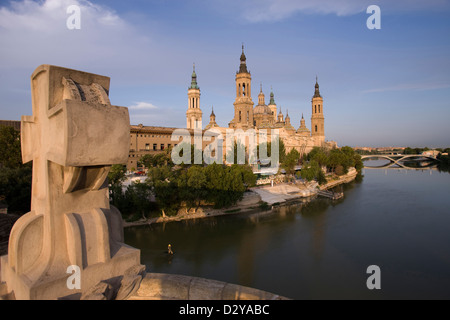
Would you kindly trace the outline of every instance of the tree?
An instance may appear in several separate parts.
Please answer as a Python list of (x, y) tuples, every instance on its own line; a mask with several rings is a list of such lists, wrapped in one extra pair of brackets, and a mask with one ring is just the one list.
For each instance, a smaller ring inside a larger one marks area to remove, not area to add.
[(162, 152), (155, 154), (147, 154), (143, 156), (140, 158), (140, 162), (147, 168), (164, 166), (173, 167), (174, 163), (172, 162), (171, 155), (172, 147), (170, 147)]
[(20, 133), (13, 128), (12, 127), (0, 126), (0, 199), (8, 205), (8, 212), (21, 213), (21, 214), (30, 211), (31, 201), (32, 171), (32, 166), (31, 162), (24, 164), (22, 162), (21, 150)]
[(192, 206), (196, 206), (196, 210), (201, 205), (201, 201), (207, 198), (207, 191), (206, 187), (207, 183), (207, 180), (204, 167), (199, 166), (195, 165), (190, 167), (187, 171), (187, 184), (188, 192), (189, 198), (188, 196), (188, 201)]
[(12, 127), (4, 126), (0, 126), (0, 166), (2, 165), (5, 167), (12, 168), (12, 169), (21, 167), (23, 166), (22, 162), (21, 151), (20, 132), (16, 130)]
[(22, 214), (30, 211), (31, 201), (32, 170), (30, 165), (17, 168), (9, 168), (5, 167), (0, 169), (0, 198), (4, 198), (4, 202), (8, 205), (8, 212), (13, 213), (18, 213)]
[(148, 170), (148, 182), (150, 187), (154, 194), (157, 203), (160, 210), (163, 216), (176, 214), (180, 205), (181, 201), (179, 197), (178, 190), (177, 171), (172, 172), (171, 168), (167, 167), (155, 167)]
[(321, 168), (317, 162), (318, 161), (312, 160), (311, 160), (303, 166), (302, 170), (301, 170), (300, 174), (302, 178), (303, 179), (308, 181), (317, 180), (319, 184), (323, 184), (327, 182), (324, 174)]
[(303, 166), (300, 174), (303, 180), (311, 181), (314, 179), (315, 179), (318, 174), (319, 169), (320, 171), (320, 167), (319, 165), (315, 160), (311, 160)]
[(109, 173), (108, 174), (108, 179), (110, 184), (113, 185), (121, 185), (122, 183), (125, 179), (126, 166), (119, 164), (114, 164), (116, 165), (112, 165), (112, 166)]
[(295, 173), (295, 167), (298, 163), (300, 158), (300, 154), (294, 147), (286, 156), (283, 163), (281, 164), (282, 168), (286, 171), (286, 174), (291, 175)]
[(134, 212), (141, 215), (141, 217), (145, 219), (147, 214), (151, 211), (152, 207), (151, 198), (151, 189), (147, 183), (133, 182), (128, 187), (125, 193), (125, 195), (132, 207)]

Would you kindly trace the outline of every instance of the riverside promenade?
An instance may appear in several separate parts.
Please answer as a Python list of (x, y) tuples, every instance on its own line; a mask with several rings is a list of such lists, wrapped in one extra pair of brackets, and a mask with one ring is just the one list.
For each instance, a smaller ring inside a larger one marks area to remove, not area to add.
[(319, 191), (324, 191), (345, 183), (351, 182), (356, 178), (357, 172), (355, 168), (350, 168), (348, 173), (336, 179), (333, 179), (320, 186), (315, 181), (311, 182), (284, 183), (262, 186), (251, 188), (252, 191), (258, 194), (261, 198), (261, 200), (271, 205), (278, 203), (283, 203), (287, 201), (292, 200), (311, 197), (317, 195)]

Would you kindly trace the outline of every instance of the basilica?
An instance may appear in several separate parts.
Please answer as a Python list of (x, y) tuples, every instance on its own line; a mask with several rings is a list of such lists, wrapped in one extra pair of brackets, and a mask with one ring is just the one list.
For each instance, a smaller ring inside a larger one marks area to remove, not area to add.
[[(277, 107), (273, 92), (270, 93), (270, 99), (268, 104), (266, 104), (265, 95), (262, 90), (262, 85), (260, 88), (257, 105), (255, 107), (252, 98), (252, 92), (251, 75), (247, 68), (247, 64), (243, 45), (240, 59), (240, 65), (235, 77), (236, 95), (234, 103), (234, 117), (228, 124), (228, 128), (245, 130), (253, 129), (257, 132), (262, 129), (277, 129), (280, 137), (283, 141), (287, 152), (294, 148), (302, 155), (309, 152), (313, 147), (318, 146), (329, 148), (337, 147), (335, 142), (325, 141), (324, 120), (324, 110), (323, 99), (320, 93), (317, 77), (311, 103), (311, 130), (307, 128), (303, 114), (298, 128), (296, 129), (291, 123), (288, 113), (284, 116), (281, 109)], [(188, 89), (188, 109), (186, 113), (187, 125), (187, 129), (201, 129), (202, 119), (203, 114), (200, 107), (200, 89), (197, 83), (197, 76), (194, 68), (191, 79), (191, 85)], [(217, 124), (215, 115), (213, 109), (210, 116), (210, 121), (204, 129), (207, 130), (213, 128), (225, 134), (227, 128), (221, 127)]]
[[(252, 79), (248, 67), (243, 46), (239, 67), (235, 77), (236, 95), (234, 102), (234, 114), (227, 127), (221, 127), (216, 121), (214, 110), (211, 111), (209, 123), (203, 127), (202, 122), (203, 113), (201, 109), (200, 98), (201, 94), (194, 65), (190, 85), (187, 92), (188, 98), (186, 117), (186, 126), (185, 130), (192, 137), (191, 141), (194, 142), (195, 132), (201, 132), (203, 137), (210, 137), (201, 141), (201, 147), (205, 150), (219, 135), (225, 140), (229, 131), (254, 131), (258, 137), (261, 132), (267, 132), (267, 139), (271, 139), (271, 133), (276, 132), (284, 144), (286, 153), (295, 148), (302, 155), (309, 153), (313, 147), (318, 146), (329, 148), (333, 148), (337, 146), (335, 142), (325, 140), (324, 121), (324, 110), (323, 99), (320, 93), (317, 77), (311, 103), (311, 129), (307, 128), (303, 113), (298, 129), (291, 122), (288, 112), (284, 115), (280, 107), (276, 105), (274, 93), (272, 91), (267, 105), (265, 95), (260, 85), (257, 104), (255, 107), (252, 97)], [(139, 169), (141, 156), (162, 152), (179, 144), (182, 138), (174, 140), (173, 133), (182, 128), (151, 126), (145, 126), (141, 124), (130, 126), (130, 146), (129, 159), (127, 165), (128, 170)], [(226, 147), (224, 143), (222, 154), (226, 153)]]

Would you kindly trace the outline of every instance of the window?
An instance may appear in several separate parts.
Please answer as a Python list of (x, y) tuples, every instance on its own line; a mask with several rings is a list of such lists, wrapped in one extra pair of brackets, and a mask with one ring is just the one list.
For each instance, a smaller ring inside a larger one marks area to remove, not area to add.
[(248, 123), (249, 119), (249, 111), (247, 111), (247, 119), (246, 119)]
[(159, 145), (161, 146), (161, 150), (164, 150), (164, 144)]
[(245, 88), (245, 84), (246, 83), (242, 84), (243, 92), (242, 90), (242, 94), (245, 98), (246, 93)]
[(239, 122), (241, 122), (241, 111), (239, 111)]
[(313, 106), (315, 107), (315, 113), (317, 113), (317, 105)]
[(168, 148), (172, 147), (171, 146), (171, 144), (168, 144)]
[(156, 151), (157, 149), (157, 145), (155, 142), (153, 145), (153, 151)]
[(146, 150), (150, 150), (150, 145), (151, 144), (147, 143), (146, 142), (145, 147)]
[(315, 132), (319, 131), (318, 130), (318, 128), (316, 124), (315, 126)]
[(320, 114), (320, 103), (318, 106), (318, 111)]

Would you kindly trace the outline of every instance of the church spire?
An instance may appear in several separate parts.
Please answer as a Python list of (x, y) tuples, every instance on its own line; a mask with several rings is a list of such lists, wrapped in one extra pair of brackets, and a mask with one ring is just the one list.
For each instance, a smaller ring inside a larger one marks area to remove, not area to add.
[(269, 105), (276, 105), (275, 101), (274, 100), (274, 94), (271, 86), (270, 100)]
[(246, 57), (244, 53), (244, 44), (242, 44), (242, 53), (240, 57), (240, 66), (238, 74), (239, 73), (249, 73), (247, 69), (246, 62)]
[(195, 62), (193, 65), (193, 72), (191, 76), (191, 84), (190, 89), (199, 89), (197, 82), (197, 76), (195, 70)]
[(315, 98), (317, 97), (321, 97), (319, 89), (318, 78), (316, 74), (316, 81), (315, 88), (315, 92), (313, 97)]

